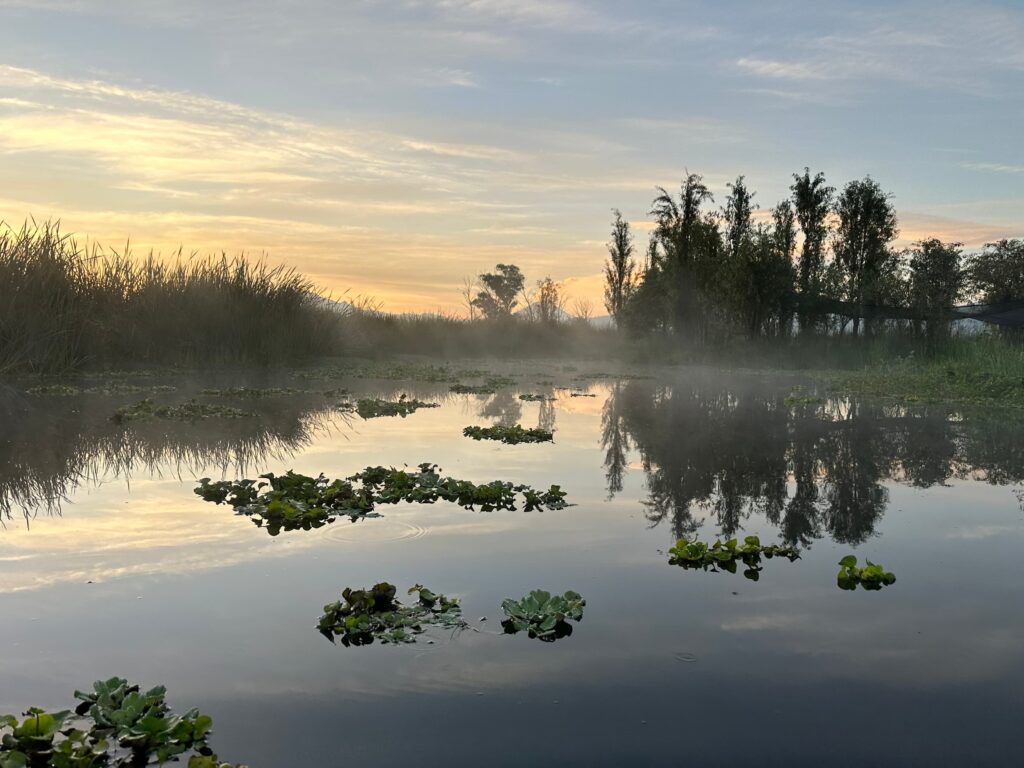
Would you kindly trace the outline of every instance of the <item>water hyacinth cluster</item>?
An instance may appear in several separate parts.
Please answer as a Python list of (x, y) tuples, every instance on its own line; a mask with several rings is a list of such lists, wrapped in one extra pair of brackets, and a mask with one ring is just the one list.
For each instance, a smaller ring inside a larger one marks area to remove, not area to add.
[(571, 634), (573, 629), (568, 620), (578, 622), (582, 619), (583, 611), (586, 602), (579, 593), (570, 590), (561, 595), (555, 595), (543, 590), (534, 590), (518, 601), (508, 597), (502, 602), (501, 607), (507, 618), (501, 624), (507, 635), (525, 631), (530, 638), (535, 638), (547, 642), (551, 642)]
[(268, 473), (255, 480), (218, 481), (202, 478), (194, 492), (208, 502), (231, 505), (237, 513), (250, 517), (258, 527), (265, 527), (270, 535), (276, 535), (282, 530), (309, 530), (334, 522), (337, 517), (346, 516), (355, 521), (365, 517), (379, 517), (375, 509), (378, 504), (453, 502), (467, 509), (479, 509), (484, 512), (499, 509), (514, 510), (521, 495), (525, 511), (566, 507), (565, 492), (555, 485), (544, 491), (497, 480), (483, 484), (442, 476), (436, 464), (423, 463), (415, 471), (378, 466), (368, 468), (347, 478), (332, 480), (323, 475), (312, 477), (290, 471), (280, 476)]
[(343, 589), (342, 600), (324, 606), (324, 612), (318, 620), (318, 631), (333, 642), (338, 638), (344, 646), (372, 644), (377, 639), (383, 644), (396, 644), (411, 643), (431, 625), (454, 631), (468, 627), (462, 616), (458, 600), (436, 593), (418, 584), (408, 590), (408, 595), (417, 594), (416, 603), (404, 606), (395, 599), (397, 588), (390, 583), (382, 582), (369, 589)]
[(392, 401), (373, 398), (359, 399), (354, 406), (355, 412), (364, 419), (376, 418), (386, 416), (399, 416), (403, 418), (421, 408), (438, 408), (440, 404), (421, 401), (415, 398), (410, 399), (403, 393), (397, 401)]
[(489, 427), (469, 426), (464, 428), (463, 435), (476, 440), (493, 440), (508, 444), (551, 442), (554, 438), (551, 431), (539, 428), (525, 428), (518, 424), (513, 426), (497, 425)]
[(839, 561), (840, 570), (837, 576), (837, 586), (844, 590), (855, 590), (859, 585), (866, 590), (876, 591), (895, 583), (896, 579), (893, 573), (885, 571), (882, 566), (866, 560), (866, 565), (861, 568), (857, 568), (857, 558), (851, 554)]
[(212, 719), (193, 708), (179, 716), (166, 705), (164, 687), (156, 687), (145, 692), (120, 677), (104, 681), (96, 681), (91, 692), (76, 691), (74, 695), (80, 702), (74, 712), (67, 710), (51, 713), (34, 707), (26, 711), (23, 719), (10, 715), (0, 716), (0, 768), (18, 768), (49, 766), (56, 768), (91, 768), (101, 766), (128, 768), (169, 762), (189, 753), (188, 768), (234, 768), (219, 760), (206, 743), (212, 727)]
[(688, 569), (698, 569), (716, 571), (720, 569), (734, 574), (737, 569), (737, 562), (742, 562), (746, 567), (742, 575), (751, 580), (758, 581), (761, 569), (761, 558), (785, 557), (792, 562), (801, 556), (796, 548), (779, 545), (762, 545), (757, 536), (746, 536), (742, 544), (734, 538), (724, 542), (717, 540), (711, 545), (696, 540), (692, 541), (682, 538), (669, 550), (670, 563)]

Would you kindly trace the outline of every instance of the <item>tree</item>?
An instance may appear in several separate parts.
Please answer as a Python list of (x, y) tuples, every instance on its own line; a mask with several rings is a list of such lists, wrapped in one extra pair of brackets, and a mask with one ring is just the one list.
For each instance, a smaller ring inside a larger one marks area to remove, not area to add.
[(959, 302), (966, 290), (966, 275), (963, 268), (962, 243), (944, 243), (934, 238), (919, 242), (908, 254), (909, 283), (908, 287), (910, 306), (921, 312), (926, 321), (928, 339), (933, 340), (939, 335), (940, 329), (949, 329), (948, 311)]
[(667, 191), (659, 187), (660, 194), (653, 201), (651, 213), (655, 218), (655, 229), (652, 236), (663, 256), (663, 268), (654, 273), (667, 280), (674, 311), (673, 325), (677, 333), (690, 324), (695, 325), (698, 335), (703, 336), (707, 326), (707, 313), (702, 311), (702, 289), (709, 284), (720, 254), (721, 238), (714, 220), (704, 215), (701, 209), (704, 203), (713, 201), (713, 196), (699, 174), (688, 174), (682, 183), (678, 204)]
[(795, 214), (792, 204), (787, 199), (777, 204), (772, 213), (773, 237), (776, 251), (782, 255), (787, 261), (791, 262), (796, 248), (796, 231), (797, 227)]
[(729, 256), (736, 257), (739, 253), (742, 243), (751, 235), (751, 219), (752, 211), (758, 207), (752, 203), (755, 194), (749, 191), (744, 182), (744, 175), (739, 175), (734, 183), (727, 185), (731, 192), (726, 198), (726, 204), (722, 211), (726, 230), (725, 234)]
[(1024, 239), (1003, 240), (986, 244), (981, 252), (971, 257), (968, 269), (969, 285), (980, 301), (987, 303), (998, 303), (1007, 301), (1024, 299)]
[(477, 319), (478, 306), (475, 302), (475, 297), (479, 289), (476, 279), (467, 276), (463, 278), (463, 282), (459, 292), (463, 303), (466, 307), (468, 320), (472, 322)]
[(793, 174), (794, 182), (791, 188), (793, 205), (804, 239), (799, 263), (797, 284), (800, 294), (812, 295), (817, 293), (824, 266), (824, 248), (828, 233), (828, 217), (831, 210), (834, 188), (826, 185), (824, 174), (819, 172), (811, 179), (809, 168), (805, 167), (804, 175)]
[[(889, 246), (897, 233), (897, 221), (891, 199), (871, 177), (860, 180), (851, 181), (844, 188), (836, 204), (838, 225), (835, 237), (834, 250), (838, 262), (844, 270), (847, 297), (860, 306), (882, 303), (886, 297), (884, 276), (894, 271), (895, 258)], [(856, 334), (860, 318), (854, 318), (854, 330)], [(886, 271), (887, 263), (894, 268)]]
[(558, 284), (549, 277), (537, 282), (538, 290), (536, 301), (531, 307), (531, 314), (536, 321), (547, 324), (555, 324), (563, 319), (565, 298), (562, 293)]
[(608, 245), (609, 259), (605, 266), (605, 278), (604, 301), (608, 313), (619, 323), (625, 306), (635, 289), (639, 277), (633, 254), (633, 242), (629, 223), (623, 219), (620, 211), (616, 208), (612, 232), (612, 239)]
[(507, 318), (511, 316), (513, 310), (517, 303), (517, 298), (525, 285), (525, 279), (519, 267), (515, 265), (496, 264), (495, 273), (486, 273), (479, 276), (481, 289), (472, 303), (489, 319)]

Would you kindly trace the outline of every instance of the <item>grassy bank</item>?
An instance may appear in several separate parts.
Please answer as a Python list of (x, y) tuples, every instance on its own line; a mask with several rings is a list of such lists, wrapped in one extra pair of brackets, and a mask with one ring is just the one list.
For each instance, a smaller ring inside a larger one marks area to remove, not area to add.
[(342, 331), (338, 315), (317, 305), (311, 283), (296, 272), (246, 260), (179, 258), (172, 262), (85, 249), (53, 225), (0, 230), (0, 286), (4, 286), (0, 310), (0, 372), (58, 373), (79, 368), (146, 365), (263, 364), (339, 351)]
[(884, 356), (881, 350), (869, 350), (863, 365), (846, 369), (836, 368), (812, 371), (812, 375), (824, 382), (830, 390), (840, 393), (885, 397), (910, 402), (943, 402), (1002, 405), (1024, 407), (1024, 344), (994, 335), (983, 335), (974, 337), (953, 338), (929, 354), (912, 353), (901, 356)]

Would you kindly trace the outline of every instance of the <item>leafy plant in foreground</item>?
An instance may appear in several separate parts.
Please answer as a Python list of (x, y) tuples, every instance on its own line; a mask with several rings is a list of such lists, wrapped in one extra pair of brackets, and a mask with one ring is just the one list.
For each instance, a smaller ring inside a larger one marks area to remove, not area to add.
[(858, 584), (865, 589), (874, 591), (895, 583), (896, 578), (893, 573), (885, 571), (883, 567), (868, 560), (863, 568), (857, 568), (857, 558), (852, 555), (847, 555), (839, 561), (840, 570), (837, 576), (837, 586), (844, 590), (855, 590)]
[(553, 432), (539, 428), (525, 428), (518, 424), (513, 426), (499, 425), (489, 427), (473, 426), (465, 427), (463, 431), (464, 436), (477, 440), (494, 440), (509, 444), (549, 442), (553, 440)]
[(579, 593), (570, 590), (561, 595), (553, 595), (543, 590), (533, 590), (525, 597), (518, 601), (511, 598), (502, 601), (501, 607), (507, 617), (502, 623), (503, 630), (508, 634), (526, 631), (529, 637), (549, 642), (571, 635), (573, 628), (566, 620), (578, 622), (582, 619), (583, 611), (586, 602)]
[(458, 600), (436, 593), (418, 584), (408, 590), (408, 594), (417, 594), (417, 602), (412, 605), (403, 605), (395, 600), (396, 586), (383, 581), (370, 589), (343, 589), (342, 600), (324, 606), (324, 612), (318, 622), (318, 631), (333, 642), (339, 637), (344, 646), (372, 644), (376, 639), (385, 644), (415, 643), (416, 636), (424, 632), (426, 626), (439, 626), (446, 629), (459, 630), (469, 625), (463, 620)]
[(232, 768), (228, 764), (220, 762), (207, 743), (213, 721), (194, 708), (178, 716), (165, 704), (165, 688), (159, 686), (142, 694), (139, 687), (117, 677), (95, 682), (91, 693), (75, 692), (75, 698), (81, 701), (74, 713), (67, 710), (51, 713), (34, 707), (26, 711), (24, 721), (10, 715), (0, 716), (0, 768), (20, 768), (46, 766), (56, 768), (133, 767), (168, 762), (190, 752), (189, 768)]
[(785, 557), (792, 562), (800, 557), (799, 550), (793, 547), (778, 545), (762, 545), (757, 536), (747, 536), (741, 545), (735, 538), (723, 542), (717, 539), (712, 546), (696, 540), (692, 541), (682, 538), (669, 550), (670, 563), (688, 569), (697, 569), (717, 571), (721, 569), (735, 574), (738, 562), (742, 562), (746, 567), (743, 573), (746, 578), (757, 582), (761, 569), (761, 558)]
[(380, 516), (374, 510), (376, 504), (453, 502), (467, 509), (479, 508), (484, 512), (499, 509), (515, 509), (518, 496), (522, 496), (525, 510), (564, 508), (566, 494), (557, 484), (544, 491), (497, 480), (482, 484), (441, 476), (437, 464), (423, 463), (415, 470), (381, 467), (370, 467), (345, 479), (330, 480), (322, 474), (315, 478), (290, 471), (280, 476), (268, 473), (255, 480), (218, 481), (202, 478), (194, 492), (206, 501), (232, 506), (237, 513), (250, 517), (258, 527), (266, 527), (270, 535), (277, 535), (281, 530), (312, 529), (334, 522), (337, 516), (346, 515), (352, 520)]

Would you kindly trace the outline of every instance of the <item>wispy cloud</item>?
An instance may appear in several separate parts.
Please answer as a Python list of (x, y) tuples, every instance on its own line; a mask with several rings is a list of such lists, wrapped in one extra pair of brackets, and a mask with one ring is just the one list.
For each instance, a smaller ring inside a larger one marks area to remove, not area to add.
[(985, 162), (976, 162), (972, 163), (961, 163), (961, 167), (972, 170), (1006, 174), (1013, 174), (1024, 173), (1024, 165), (1009, 164)]

